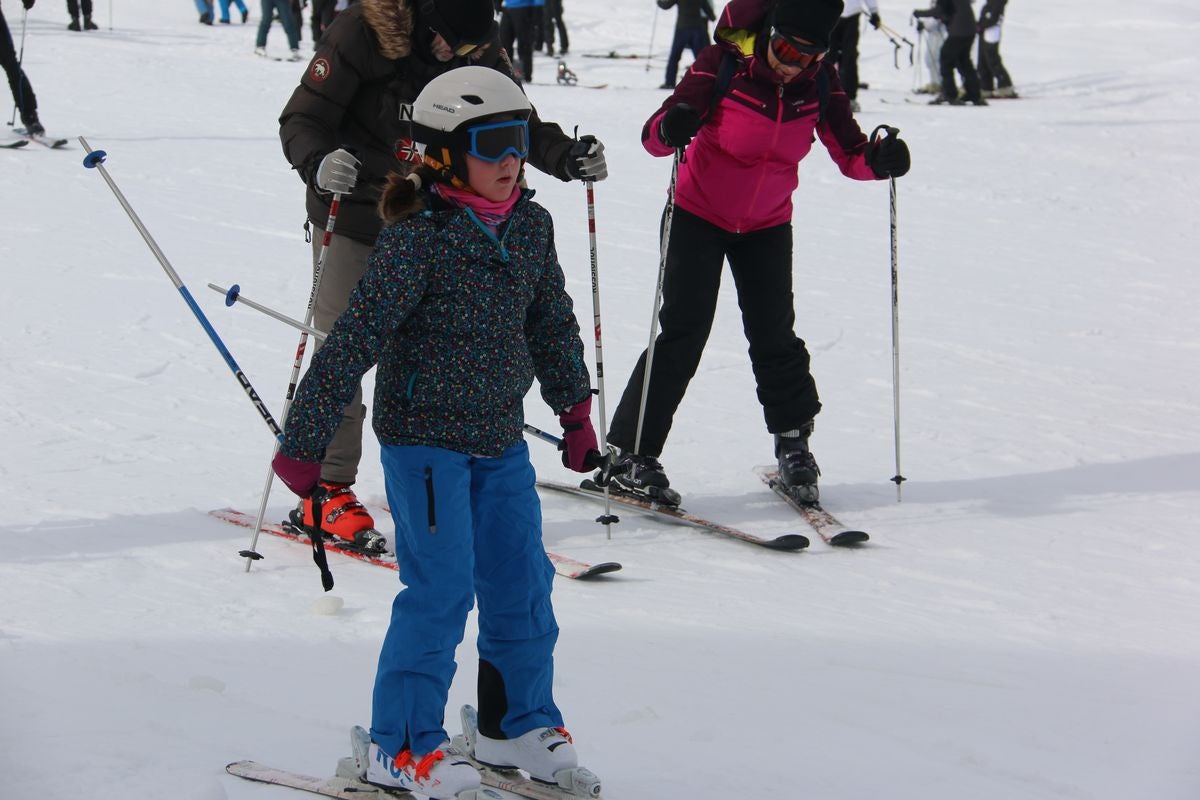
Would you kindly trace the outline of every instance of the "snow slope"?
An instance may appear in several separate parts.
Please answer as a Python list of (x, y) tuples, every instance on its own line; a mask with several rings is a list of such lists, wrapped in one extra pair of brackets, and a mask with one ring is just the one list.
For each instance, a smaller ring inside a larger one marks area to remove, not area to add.
[[(914, 74), (882, 35), (863, 30), (861, 125), (896, 124), (912, 148), (914, 169), (899, 182), (902, 503), (895, 490), (887, 185), (845, 181), (818, 148), (802, 166), (796, 202), (796, 307), (825, 405), (814, 440), (828, 508), (874, 536), (863, 550), (773, 553), (627, 515), (606, 540), (592, 504), (546, 496), (546, 546), (588, 561), (621, 560), (625, 571), (593, 583), (558, 581), (558, 698), (585, 759), (615, 800), (748, 797), (1189, 800), (1200, 796), (1200, 561), (1194, 539), (1200, 514), (1200, 317), (1195, 235), (1200, 14), (1179, 0), (1064, 0), (1012, 5), (1002, 50), (1024, 99), (971, 109), (906, 104)], [(396, 587), (395, 573), (338, 558), (332, 565), (344, 609), (332, 616), (315, 613), (321, 587), (305, 547), (264, 537), (265, 560), (244, 572), (245, 532), (206, 517), (212, 507), (257, 508), (272, 445), (266, 428), (97, 173), (81, 168), (82, 147), (0, 151), (0, 255), (3, 307), (0, 481), (10, 497), (0, 544), (0, 799), (66, 800), (169, 796), (182, 800), (267, 800), (288, 794), (223, 775), (223, 764), (245, 757), (310, 773), (331, 772), (352, 724), (367, 724), (374, 663)], [(301, 317), (310, 282), (301, 187), (279, 153), (276, 118), (304, 66), (253, 58), (253, 24), (203, 28), (188, 4), (130, 0), (97, 7), (99, 33), (67, 33), (60, 5), (40, 2), (29, 15), (25, 62), (51, 133), (86, 136), (268, 405), (278, 413), (298, 335), (246, 307), (228, 309), (206, 283), (241, 284), (246, 297)], [(674, 15), (633, 0), (567, 5), (572, 69), (600, 91), (552, 86), (554, 61), (541, 56), (529, 91), (543, 117), (603, 139), (612, 177), (595, 189), (609, 410), (647, 337), (658, 255), (656, 228), (671, 166), (640, 149), (639, 127), (660, 101), (663, 59), (594, 60), (583, 53), (664, 53)], [(725, 286), (711, 342), (662, 459), (692, 511), (772, 534), (801, 528), (750, 471), (770, 459), (731, 286)], [(591, 310), (584, 189), (530, 175), (557, 224), (559, 250), (586, 331)], [(473, 630), (468, 631), (450, 710), (474, 698)], [(373, 440), (358, 485), (366, 498), (383, 495)], [(884, 19), (915, 42), (906, 4), (882, 0)], [(531, 444), (540, 472), (569, 480), (550, 447)], [(533, 394), (528, 420), (552, 431), (556, 420)], [(270, 513), (281, 518), (292, 500), (277, 486)], [(20, 5), (4, 5), (19, 36)], [(278, 26), (268, 47), (284, 52)]]

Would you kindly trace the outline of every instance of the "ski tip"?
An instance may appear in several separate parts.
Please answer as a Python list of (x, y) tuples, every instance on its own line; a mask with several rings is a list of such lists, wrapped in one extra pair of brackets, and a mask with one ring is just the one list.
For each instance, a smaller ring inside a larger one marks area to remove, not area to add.
[(787, 534), (775, 538), (764, 543), (765, 546), (771, 549), (785, 551), (797, 551), (806, 548), (810, 545), (810, 540), (805, 536), (801, 534)]
[(829, 543), (836, 546), (855, 546), (863, 543), (869, 541), (870, 537), (866, 532), (855, 530), (848, 530), (837, 533), (830, 538)]

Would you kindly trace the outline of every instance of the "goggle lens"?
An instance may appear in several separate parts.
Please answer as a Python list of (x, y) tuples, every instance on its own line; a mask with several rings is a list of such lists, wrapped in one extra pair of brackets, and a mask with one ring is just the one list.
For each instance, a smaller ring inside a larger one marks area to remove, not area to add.
[(824, 58), (826, 50), (815, 46), (803, 45), (778, 33), (774, 33), (770, 41), (770, 45), (776, 58), (785, 65), (797, 67), (807, 67)]
[(522, 160), (527, 157), (529, 148), (528, 122), (522, 118), (486, 124), (468, 128), (470, 139), (467, 153), (482, 160), (493, 163), (500, 161), (510, 154)]

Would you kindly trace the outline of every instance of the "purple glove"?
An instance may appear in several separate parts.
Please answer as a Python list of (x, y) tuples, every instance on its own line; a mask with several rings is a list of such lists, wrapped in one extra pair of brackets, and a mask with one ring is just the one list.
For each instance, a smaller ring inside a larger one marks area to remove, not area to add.
[(278, 452), (273, 459), (272, 468), (275, 473), (288, 487), (292, 491), (301, 498), (308, 498), (317, 486), (320, 479), (321, 464), (297, 460)]
[(562, 460), (563, 465), (576, 472), (588, 472), (599, 464), (600, 456), (596, 434), (590, 421), (591, 395), (561, 414), (559, 419), (564, 431), (559, 449), (563, 451)]

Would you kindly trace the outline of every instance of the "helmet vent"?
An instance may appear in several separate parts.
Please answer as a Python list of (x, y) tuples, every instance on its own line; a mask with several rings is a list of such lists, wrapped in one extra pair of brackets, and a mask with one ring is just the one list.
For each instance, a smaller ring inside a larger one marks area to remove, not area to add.
[(471, 94), (472, 95), (462, 95), (461, 99), (465, 102), (474, 105), (483, 105), (485, 101), (480, 96)]

